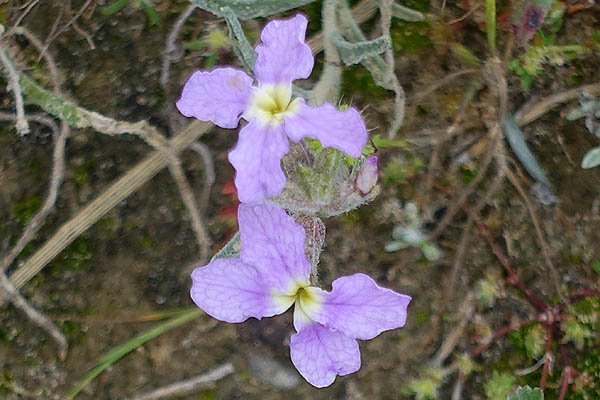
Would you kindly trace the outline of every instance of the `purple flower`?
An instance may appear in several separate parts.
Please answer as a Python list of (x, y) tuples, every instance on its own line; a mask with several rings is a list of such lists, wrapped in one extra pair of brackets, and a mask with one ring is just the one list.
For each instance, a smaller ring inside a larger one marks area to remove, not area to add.
[(185, 85), (176, 106), (183, 115), (205, 121), (211, 121), (222, 128), (236, 128), (241, 117), (249, 122), (240, 130), (238, 143), (229, 154), (229, 160), (236, 170), (235, 182), (240, 202), (252, 202), (279, 195), (285, 185), (286, 179), (280, 164), (281, 157), (289, 152), (288, 138), (296, 142), (306, 137), (318, 139), (323, 146), (336, 148), (355, 158), (360, 155), (367, 139), (367, 131), (358, 111), (354, 107), (342, 112), (330, 104), (314, 107), (308, 106), (302, 98), (292, 99), (292, 80), (307, 78), (312, 71), (314, 60), (309, 46), (305, 42), (307, 18), (300, 14), (286, 20), (273, 20), (266, 25), (261, 34), (261, 43), (256, 47), (257, 57), (254, 70), (258, 84), (254, 87), (252, 78), (242, 71), (228, 67), (216, 68), (210, 71), (195, 71)]
[(292, 335), (290, 343), (291, 359), (302, 376), (311, 384), (318, 387), (330, 386), (338, 375), (346, 375), (359, 370), (361, 362), (358, 343), (355, 339), (367, 340), (373, 338), (383, 331), (400, 327), (405, 324), (407, 306), (412, 298), (378, 286), (369, 276), (360, 273), (336, 279), (332, 284), (332, 291), (328, 292), (310, 285), (310, 264), (305, 255), (305, 232), (283, 209), (268, 203), (251, 205), (241, 204), (238, 211), (241, 240), (240, 258), (218, 259), (203, 267), (196, 268), (192, 274), (193, 284), (190, 294), (195, 303), (208, 314), (219, 320), (234, 323), (242, 322), (251, 317), (259, 319), (283, 313), (294, 303), (294, 326), (297, 333)]

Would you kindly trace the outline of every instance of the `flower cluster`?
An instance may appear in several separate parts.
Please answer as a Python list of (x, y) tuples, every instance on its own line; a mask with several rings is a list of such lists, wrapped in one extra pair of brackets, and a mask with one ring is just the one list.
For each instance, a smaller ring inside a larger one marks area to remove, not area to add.
[[(318, 139), (322, 146), (337, 149), (355, 158), (361, 155), (367, 139), (366, 128), (357, 110), (351, 107), (342, 112), (329, 104), (311, 108), (302, 98), (292, 99), (292, 80), (309, 76), (314, 62), (310, 49), (304, 41), (307, 21), (301, 14), (290, 19), (272, 21), (263, 28), (254, 70), (258, 84), (253, 86), (251, 77), (241, 71), (228, 67), (195, 72), (186, 83), (177, 105), (182, 114), (210, 121), (223, 128), (235, 128), (242, 117), (248, 122), (240, 130), (238, 143), (229, 154), (229, 160), (236, 170), (235, 184), (241, 204), (238, 209), (241, 248), (239, 257), (217, 259), (193, 271), (191, 297), (198, 306), (211, 316), (225, 322), (238, 323), (252, 317), (259, 319), (281, 314), (294, 305), (294, 327), (297, 332), (290, 337), (290, 352), (292, 361), (302, 376), (314, 386), (323, 387), (332, 384), (336, 376), (349, 374), (359, 370), (361, 361), (357, 339), (366, 340), (373, 338), (383, 331), (402, 327), (406, 320), (406, 309), (412, 298), (378, 286), (369, 276), (360, 273), (335, 279), (330, 292), (311, 285), (311, 264), (306, 256), (306, 240), (304, 228), (282, 209), (266, 200), (280, 195), (286, 183), (286, 176), (281, 167), (281, 158), (290, 151), (288, 138), (295, 142), (305, 138)], [(351, 187), (364, 196), (374, 189), (377, 178), (377, 157), (366, 158)]]

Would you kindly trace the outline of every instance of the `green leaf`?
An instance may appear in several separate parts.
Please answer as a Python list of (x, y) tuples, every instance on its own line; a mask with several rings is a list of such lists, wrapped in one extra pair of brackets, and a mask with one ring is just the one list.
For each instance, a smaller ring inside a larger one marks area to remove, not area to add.
[(470, 50), (461, 44), (457, 43), (451, 43), (450, 46), (451, 51), (463, 62), (468, 65), (475, 67), (480, 66), (481, 62), (478, 57), (473, 54)]
[(540, 389), (536, 388), (533, 389), (528, 386), (523, 387), (519, 387), (510, 397), (507, 397), (507, 400), (543, 400), (544, 398), (543, 392)]
[(485, 3), (486, 25), (486, 33), (489, 47), (492, 54), (495, 53), (496, 33), (496, 0), (486, 0)]
[(66, 396), (64, 400), (70, 400), (76, 397), (82, 389), (101, 373), (106, 369), (124, 356), (145, 343), (175, 328), (185, 324), (203, 315), (203, 311), (195, 307), (189, 309), (181, 312), (174, 317), (165, 322), (155, 326), (123, 344), (113, 349), (99, 360), (93, 368), (75, 386)]
[(486, 396), (491, 400), (504, 400), (512, 391), (515, 381), (515, 379), (513, 375), (506, 373), (499, 373), (498, 371), (494, 371), (492, 377), (489, 381), (484, 384), (484, 388)]
[(239, 234), (239, 230), (222, 249), (218, 252), (211, 258), (210, 263), (218, 259), (227, 258), (238, 257), (241, 249), (240, 232)]
[(335, 33), (332, 38), (332, 42), (337, 48), (343, 61), (347, 65), (357, 64), (368, 58), (376, 56), (385, 52), (391, 47), (391, 39), (387, 36), (381, 36), (376, 39), (368, 41), (363, 41), (355, 43), (351, 43), (345, 40), (337, 33)]
[(581, 163), (581, 167), (585, 169), (588, 169), (593, 168), (599, 165), (600, 165), (600, 146), (598, 146), (588, 151), (584, 156)]
[(229, 36), (234, 45), (234, 51), (246, 69), (251, 72), (253, 71), (253, 67), (257, 56), (244, 33), (242, 28), (236, 15), (230, 7), (222, 7), (222, 12), (229, 29)]
[(129, 0), (117, 0), (108, 6), (103, 8), (102, 9), (101, 11), (102, 15), (108, 16), (114, 14), (124, 8), (129, 2)]
[(141, 6), (149, 21), (151, 26), (159, 26), (161, 22), (158, 14), (156, 10), (145, 0), (140, 0), (140, 2)]
[(537, 359), (544, 353), (545, 349), (545, 330), (538, 324), (537, 324), (530, 329), (529, 329), (525, 336), (524, 345), (527, 352), (531, 357)]
[(239, 19), (246, 20), (261, 17), (266, 17), (306, 5), (316, 0), (190, 0), (190, 2), (198, 7), (210, 12), (219, 17), (225, 18), (223, 8), (228, 7), (232, 10)]

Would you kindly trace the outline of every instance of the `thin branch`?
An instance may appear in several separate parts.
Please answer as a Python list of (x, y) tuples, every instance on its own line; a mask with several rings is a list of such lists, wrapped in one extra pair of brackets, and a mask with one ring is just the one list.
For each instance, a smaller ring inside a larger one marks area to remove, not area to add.
[(523, 293), (532, 305), (542, 312), (546, 312), (549, 308), (545, 303), (532, 293), (530, 289), (524, 284), (504, 254), (495, 242), (490, 231), (481, 221), (477, 220), (477, 226), (478, 230), (485, 238), (496, 256), (506, 271), (508, 275), (507, 283), (516, 287), (523, 292)]
[(229, 361), (207, 372), (186, 380), (180, 381), (155, 390), (150, 392), (133, 397), (131, 400), (155, 400), (167, 397), (174, 397), (183, 396), (192, 393), (207, 384), (215, 382), (224, 378), (234, 372), (234, 367)]
[[(395, 94), (394, 101), (394, 117), (390, 125), (388, 133), (388, 137), (395, 137), (396, 133), (402, 125), (404, 118), (406, 97), (403, 89), (395, 73), (395, 61), (393, 51), (393, 46), (391, 46), (386, 52), (384, 57), (387, 69), (385, 72), (386, 78), (390, 83)], [(389, 38), (391, 44), (392, 41), (390, 34), (391, 25), (393, 0), (381, 0), (379, 3), (379, 8), (381, 16), (381, 33)]]
[(0, 60), (7, 72), (10, 88), (15, 98), (17, 119), (16, 120), (16, 127), (18, 134), (22, 136), (28, 134), (30, 130), (27, 122), (25, 118), (24, 105), (21, 87), (19, 83), (19, 76), (8, 54), (1, 43), (0, 45)]
[(49, 113), (69, 123), (69, 125), (75, 128), (86, 128), (90, 127), (102, 133), (109, 135), (132, 134), (138, 135), (149, 144), (158, 149), (165, 148), (166, 140), (159, 132), (156, 128), (152, 126), (145, 121), (141, 121), (134, 123), (112, 119), (96, 112), (90, 111), (40, 87), (27, 76), (21, 72), (20, 77), (21, 87), (27, 97), (27, 101), (39, 106)]
[[(46, 124), (53, 130), (54, 142), (53, 159), (48, 194), (40, 210), (31, 218), (18, 241), (2, 260), (0, 266), (0, 270), (5, 271), (21, 252), (28, 243), (34, 238), (42, 224), (54, 207), (58, 193), (58, 190), (64, 178), (65, 162), (65, 144), (70, 132), (68, 126), (63, 122), (59, 131), (55, 123), (51, 120), (52, 124)], [(31, 120), (40, 120), (35, 114), (27, 118)], [(4, 119), (5, 115), (0, 112), (0, 119)]]
[(55, 39), (63, 32), (71, 26), (83, 13), (92, 2), (92, 0), (87, 0), (82, 6), (76, 14), (62, 27), (48, 36), (48, 38), (40, 54), (40, 58), (45, 54), (49, 46), (52, 42)]
[(314, 105), (319, 105), (326, 101), (336, 101), (339, 96), (340, 83), (341, 79), (341, 61), (337, 49), (333, 43), (333, 36), (338, 33), (336, 12), (338, 0), (325, 0), (323, 5), (322, 14), (323, 38), (325, 57), (323, 71), (319, 80), (313, 89), (312, 98)]
[(198, 209), (197, 203), (186, 177), (178, 157), (173, 154), (170, 158), (168, 167), (171, 174), (176, 183), (185, 206), (191, 218), (192, 226), (198, 243), (200, 248), (200, 255), (202, 262), (208, 261), (211, 241), (206, 230)]
[(31, 0), (29, 4), (25, 6), (26, 8), (22, 14), (18, 17), (14, 25), (13, 26), (9, 31), (10, 36), (10, 32), (20, 25), (20, 24), (27, 14), (36, 6), (39, 1), (40, 0)]
[(547, 267), (550, 270), (555, 289), (557, 293), (563, 301), (568, 303), (568, 299), (563, 295), (560, 286), (560, 280), (558, 272), (551, 260), (549, 253), (549, 249), (544, 237), (532, 204), (527, 194), (512, 171), (508, 168), (505, 168), (507, 176), (512, 184), (517, 190), (525, 203), (527, 209), (533, 224), (540, 248)]
[(9, 302), (27, 316), (30, 320), (43, 329), (49, 334), (59, 347), (59, 356), (61, 360), (65, 359), (68, 347), (67, 341), (65, 337), (50, 319), (30, 305), (10, 281), (3, 270), (0, 270), (0, 285), (3, 289), (0, 295), (4, 300)]
[(170, 65), (177, 47), (175, 43), (185, 22), (191, 15), (196, 8), (196, 5), (190, 4), (178, 17), (168, 34), (165, 44), (165, 49), (163, 55), (160, 79), (161, 86), (166, 90), (168, 86), (168, 82), (170, 73)]
[(593, 84), (585, 85), (578, 88), (565, 91), (545, 98), (539, 101), (531, 102), (526, 104), (514, 115), (516, 120), (520, 126), (526, 125), (542, 116), (556, 106), (563, 103), (577, 99), (583, 91), (592, 95), (600, 95), (600, 83), (595, 83)]
[[(46, 52), (43, 56), (45, 60), (50, 73), (50, 75), (55, 86), (54, 92), (60, 95), (61, 94), (60, 87), (61, 81), (57, 66), (53, 58), (50, 53)], [(29, 30), (25, 27), (19, 27), (14, 28), (14, 34), (21, 35), (25, 37), (41, 54), (44, 46), (37, 36), (36, 36)]]
[[(20, 288), (34, 276), (55, 257), (78, 237), (110, 210), (150, 180), (170, 162), (167, 157), (162, 151), (154, 151), (123, 176), (110, 186), (72, 218), (60, 227), (52, 237), (46, 242), (9, 277), (16, 288)], [(169, 145), (175, 153), (182, 151), (194, 142), (203, 134), (208, 131), (212, 124), (198, 121), (194, 121), (186, 126), (182, 131), (169, 141)]]

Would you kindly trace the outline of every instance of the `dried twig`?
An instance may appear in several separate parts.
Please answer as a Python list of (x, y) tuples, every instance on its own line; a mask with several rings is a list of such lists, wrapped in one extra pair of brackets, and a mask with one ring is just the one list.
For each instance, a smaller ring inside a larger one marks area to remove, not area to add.
[(522, 126), (526, 125), (537, 119), (549, 111), (556, 106), (563, 103), (577, 99), (583, 92), (593, 95), (600, 95), (600, 83), (595, 83), (593, 84), (585, 85), (575, 89), (571, 89), (554, 95), (549, 96), (539, 101), (533, 101), (525, 104), (514, 116), (519, 125)]
[(150, 392), (133, 397), (132, 400), (155, 400), (167, 397), (183, 396), (191, 393), (197, 390), (204, 385), (220, 380), (234, 372), (234, 367), (229, 361), (207, 372), (186, 380), (180, 381), (155, 390)]
[(23, 6), (23, 8), (27, 7), (26, 8), (17, 19), (14, 24), (9, 31), (10, 36), (10, 32), (18, 26), (19, 26), (22, 21), (29, 12), (36, 6), (39, 1), (40, 0), (33, 0), (29, 2), (29, 4)]
[(341, 77), (341, 61), (337, 49), (333, 43), (333, 38), (337, 33), (337, 20), (336, 11), (338, 2), (335, 0), (325, 0), (322, 8), (323, 42), (325, 57), (323, 71), (319, 80), (312, 91), (312, 98), (314, 105), (319, 105), (326, 101), (334, 101), (339, 97), (339, 93)]
[(170, 159), (168, 167), (171, 174), (176, 183), (185, 206), (190, 215), (193, 229), (200, 248), (200, 254), (202, 262), (208, 261), (208, 259), (210, 248), (210, 239), (206, 231), (198, 209), (197, 203), (194, 196), (181, 165), (181, 163), (177, 156), (173, 155)]
[(540, 248), (547, 267), (550, 270), (555, 289), (557, 293), (563, 301), (568, 303), (568, 299), (563, 295), (560, 286), (560, 280), (558, 272), (552, 262), (549, 254), (549, 250), (538, 220), (529, 197), (514, 174), (509, 168), (505, 168), (507, 176), (511, 183), (517, 190), (525, 203), (527, 209), (533, 224)]
[(29, 133), (29, 126), (25, 118), (24, 105), (21, 87), (19, 83), (19, 76), (8, 54), (0, 42), (0, 60), (7, 72), (10, 88), (15, 98), (17, 119), (16, 120), (16, 128), (19, 135), (23, 136)]
[(92, 0), (86, 0), (86, 1), (79, 10), (64, 26), (49, 34), (45, 44), (40, 53), (39, 58), (43, 57), (51, 43), (62, 33), (72, 25), (83, 13), (89, 6), (92, 2)]
[[(72, 218), (60, 227), (52, 237), (47, 241), (11, 275), (10, 279), (17, 288), (21, 287), (35, 275), (65, 248), (110, 210), (137, 190), (152, 178), (167, 165), (169, 161), (166, 155), (159, 151), (154, 151), (108, 188)], [(209, 122), (193, 121), (177, 135), (169, 141), (170, 148), (176, 153), (181, 151), (194, 142), (212, 126)]]
[(65, 337), (50, 319), (30, 305), (9, 280), (4, 270), (0, 270), (0, 285), (3, 289), (0, 295), (6, 301), (11, 303), (26, 315), (29, 319), (48, 333), (57, 344), (59, 348), (59, 355), (60, 359), (64, 359), (66, 356), (68, 345)]
[(165, 44), (165, 49), (163, 55), (160, 79), (159, 81), (161, 85), (166, 91), (168, 84), (170, 72), (170, 65), (177, 47), (175, 43), (185, 22), (191, 15), (196, 8), (195, 4), (190, 4), (178, 17), (168, 34)]
[(204, 163), (203, 176), (204, 174), (204, 183), (201, 200), (199, 206), (202, 211), (205, 212), (209, 202), (210, 194), (211, 189), (214, 184), (216, 177), (214, 163), (213, 158), (210, 151), (207, 146), (199, 142), (195, 142), (189, 148), (194, 151), (200, 155)]
[[(37, 115), (31, 115), (27, 119), (40, 121), (49, 126), (53, 131), (54, 140), (53, 161), (48, 194), (40, 210), (31, 218), (17, 242), (7, 254), (3, 258), (0, 264), (0, 270), (5, 271), (26, 246), (35, 236), (41, 225), (53, 208), (55, 204), (58, 193), (58, 189), (63, 181), (65, 165), (64, 157), (65, 153), (65, 144), (70, 132), (67, 124), (62, 124), (60, 131), (54, 122), (50, 120), (51, 123), (42, 119)], [(0, 119), (5, 119), (8, 115), (0, 113)]]
[[(390, 125), (388, 133), (388, 137), (395, 137), (396, 133), (402, 125), (404, 118), (406, 97), (403, 89), (395, 73), (395, 62), (392, 44), (384, 56), (386, 64), (385, 78), (391, 86), (395, 94), (394, 99), (394, 116)], [(388, 37), (391, 44), (392, 43), (390, 34), (392, 13), (393, 0), (380, 0), (379, 4), (379, 8), (381, 16), (381, 28), (382, 34)]]

